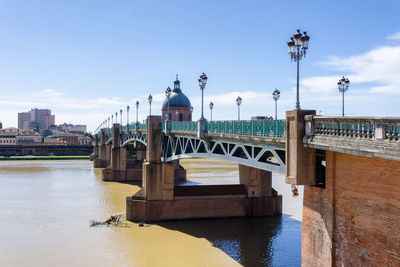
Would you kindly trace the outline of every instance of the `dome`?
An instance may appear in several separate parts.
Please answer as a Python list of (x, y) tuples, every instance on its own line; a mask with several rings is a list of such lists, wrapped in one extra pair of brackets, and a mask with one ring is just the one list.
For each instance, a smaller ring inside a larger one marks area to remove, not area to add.
[[(169, 106), (170, 108), (175, 107), (190, 108), (191, 106), (191, 105), (190, 101), (186, 95), (181, 92), (172, 92), (170, 98), (169, 103), (170, 101)], [(165, 97), (162, 107), (164, 109), (168, 108), (168, 101)]]
[[(188, 98), (185, 94), (183, 94), (181, 89), (180, 88), (180, 82), (177, 78), (174, 82), (174, 88), (171, 94), (169, 101), (169, 107), (172, 108), (180, 107), (181, 108), (190, 108), (191, 106), (190, 100)], [(162, 109), (167, 109), (168, 107), (168, 100), (166, 96), (163, 102)]]

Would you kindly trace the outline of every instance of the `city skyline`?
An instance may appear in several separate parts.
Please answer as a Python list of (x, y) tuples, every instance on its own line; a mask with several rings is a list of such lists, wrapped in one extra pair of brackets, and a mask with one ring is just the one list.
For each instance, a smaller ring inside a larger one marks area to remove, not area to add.
[(0, 63), (1, 82), (0, 119), (4, 127), (16, 126), (18, 111), (33, 107), (51, 109), (57, 116), (57, 120), (88, 125), (88, 130), (94, 130), (100, 122), (121, 109), (126, 123), (126, 106), (131, 105), (130, 120), (135, 120), (135, 101), (139, 100), (139, 121), (143, 120), (148, 113), (147, 95), (153, 94), (152, 112), (160, 115), (165, 88), (172, 87), (175, 75), (179, 74), (182, 88), (194, 107), (193, 120), (200, 118), (201, 93), (196, 80), (203, 71), (210, 77), (204, 92), (205, 117), (209, 118), (208, 102), (214, 102), (213, 120), (236, 119), (236, 98), (240, 95), (243, 100), (240, 119), (249, 119), (253, 116), (271, 116), (275, 113), (272, 92), (277, 88), (282, 92), (278, 104), (278, 118), (284, 118), (284, 111), (295, 108), (296, 69), (287, 52), (287, 42), (298, 27), (311, 36), (307, 57), (300, 62), (300, 101), (302, 109), (315, 109), (325, 115), (341, 115), (341, 96), (335, 84), (344, 75), (352, 81), (345, 97), (345, 115), (399, 116), (397, 104), (400, 100), (400, 79), (396, 76), (400, 68), (400, 29), (396, 12), (400, 7), (400, 3), (386, 0), (385, 4), (368, 1), (360, 8), (359, 4), (341, 1), (321, 4), (315, 0), (294, 8), (288, 3), (243, 2), (239, 3), (204, 1), (205, 11), (192, 2), (148, 3), (133, 3), (124, 1), (111, 5), (104, 1), (62, 2), (40, 1), (34, 4), (27, 1), (16, 2), (0, 1), (2, 17), (0, 31), (5, 40), (0, 46), (5, 53)]

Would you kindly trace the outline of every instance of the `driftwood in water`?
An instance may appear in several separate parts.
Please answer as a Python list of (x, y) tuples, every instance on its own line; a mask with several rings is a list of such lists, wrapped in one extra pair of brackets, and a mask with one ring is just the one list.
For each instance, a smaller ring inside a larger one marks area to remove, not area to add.
[(93, 219), (89, 221), (90, 223), (90, 227), (92, 227), (100, 225), (116, 225), (116, 227), (121, 220), (121, 216), (122, 218), (123, 214), (119, 214), (117, 215), (112, 215), (107, 219), (103, 221), (99, 221), (93, 220)]

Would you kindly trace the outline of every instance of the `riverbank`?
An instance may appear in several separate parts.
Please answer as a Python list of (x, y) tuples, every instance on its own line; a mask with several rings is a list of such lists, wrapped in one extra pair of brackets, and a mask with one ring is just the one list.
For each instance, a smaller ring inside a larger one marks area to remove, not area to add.
[(89, 156), (12, 156), (10, 157), (0, 157), (0, 161), (15, 160), (85, 160), (89, 159)]

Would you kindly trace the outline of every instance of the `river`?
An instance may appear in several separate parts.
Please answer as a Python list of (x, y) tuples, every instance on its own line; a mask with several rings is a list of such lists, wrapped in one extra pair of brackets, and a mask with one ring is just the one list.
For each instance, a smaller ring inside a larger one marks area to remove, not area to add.
[[(93, 169), (93, 162), (79, 160), (75, 161), (8, 161), (0, 162), (0, 266), (241, 266), (301, 266), (301, 230), (302, 188), (299, 188), (300, 197), (292, 198), (290, 186), (285, 184), (283, 175), (273, 174), (273, 186), (283, 197), (283, 215), (272, 217), (216, 219), (173, 221), (150, 224), (140, 227), (135, 223), (125, 221), (118, 227), (104, 226), (89, 228), (90, 219), (102, 220), (111, 214), (125, 213), (125, 197), (133, 194), (140, 188), (134, 185), (112, 182), (101, 182), (101, 169)], [(238, 183), (238, 169), (236, 164), (213, 160), (197, 159), (180, 161), (187, 170), (188, 179), (194, 184), (211, 184)]]

